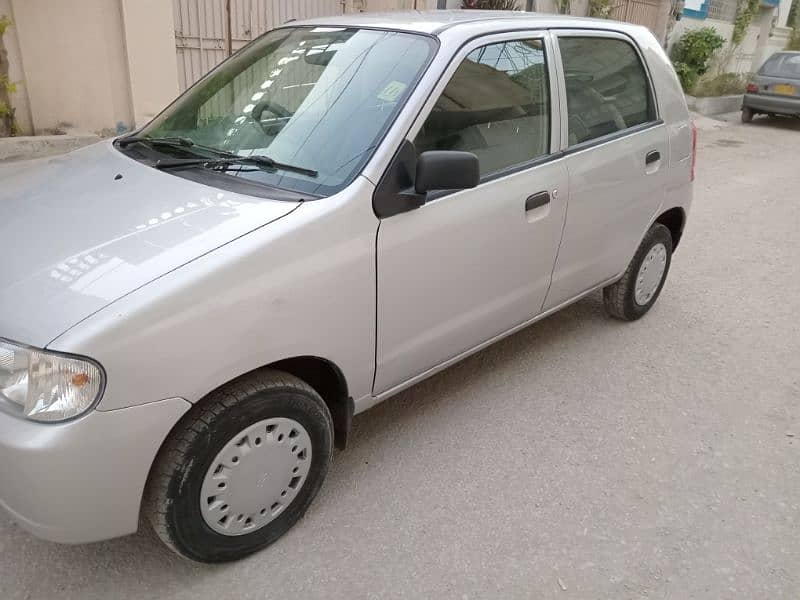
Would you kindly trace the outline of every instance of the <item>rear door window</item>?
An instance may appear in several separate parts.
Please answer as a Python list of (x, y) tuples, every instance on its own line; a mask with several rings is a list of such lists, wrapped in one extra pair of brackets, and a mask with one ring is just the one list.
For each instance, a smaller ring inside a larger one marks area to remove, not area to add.
[(414, 141), (418, 153), (430, 150), (457, 150), (475, 153), (479, 159), (481, 176), (485, 176), (528, 162), (549, 152), (550, 136), (550, 95), (543, 39), (517, 39), (485, 45), (470, 52), (459, 66), (434, 106)]
[(568, 114), (569, 146), (575, 145), (611, 134), (655, 120), (655, 108), (647, 73), (637, 53), (631, 44), (621, 39), (606, 37), (584, 37), (562, 36), (558, 41), (564, 69)]

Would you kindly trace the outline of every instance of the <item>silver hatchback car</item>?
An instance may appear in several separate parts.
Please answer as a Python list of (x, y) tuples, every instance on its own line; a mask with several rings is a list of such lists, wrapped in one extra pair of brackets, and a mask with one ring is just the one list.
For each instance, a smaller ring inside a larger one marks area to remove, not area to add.
[(692, 196), (694, 131), (677, 77), (656, 39), (645, 28), (623, 23), (502, 12), (441, 11), (336, 17), (290, 23), (263, 35), (207, 75), (145, 127), (131, 135), (54, 158), (0, 170), (0, 235), (7, 250), (0, 271), (0, 504), (26, 529), (48, 540), (78, 544), (133, 533), (142, 510), (164, 542), (187, 558), (208, 562), (235, 560), (274, 542), (303, 515), (322, 485), (335, 446), (344, 447), (354, 415), (492, 343), (601, 288), (609, 314), (625, 321), (644, 316), (659, 296), (685, 224)]

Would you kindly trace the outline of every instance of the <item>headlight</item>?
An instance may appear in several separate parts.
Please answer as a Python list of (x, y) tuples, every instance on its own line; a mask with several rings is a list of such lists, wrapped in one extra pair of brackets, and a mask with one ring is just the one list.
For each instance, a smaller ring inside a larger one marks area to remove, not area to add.
[(29, 419), (48, 422), (61, 421), (80, 415), (91, 407), (99, 397), (104, 387), (104, 376), (100, 367), (91, 361), (22, 346), (0, 339), (0, 397), (21, 407), (24, 414)]

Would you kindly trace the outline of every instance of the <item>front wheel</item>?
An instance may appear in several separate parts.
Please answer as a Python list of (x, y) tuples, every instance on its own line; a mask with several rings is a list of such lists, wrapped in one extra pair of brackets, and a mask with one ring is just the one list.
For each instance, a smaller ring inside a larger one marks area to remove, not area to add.
[(319, 394), (299, 378), (278, 371), (262, 370), (239, 379), (215, 392), (193, 407), (161, 449), (148, 482), (145, 510), (157, 534), (175, 552), (187, 558), (202, 562), (222, 562), (240, 559), (274, 542), (292, 527), (303, 515), (316, 495), (327, 473), (333, 446), (333, 427), (330, 412)]
[(622, 320), (633, 321), (643, 316), (652, 306), (658, 297), (665, 282), (670, 265), (673, 247), (671, 233), (664, 225), (656, 223), (648, 231), (621, 279), (603, 289), (604, 306), (609, 315)]

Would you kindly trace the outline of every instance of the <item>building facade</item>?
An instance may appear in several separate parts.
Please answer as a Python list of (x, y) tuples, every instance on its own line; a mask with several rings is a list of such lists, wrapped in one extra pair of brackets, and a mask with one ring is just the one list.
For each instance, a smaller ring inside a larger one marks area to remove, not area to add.
[[(17, 84), (12, 99), (20, 134), (38, 134), (70, 129), (108, 134), (130, 130), (147, 122), (169, 102), (231, 53), (262, 33), (291, 19), (365, 11), (459, 8), (462, 0), (58, 0), (0, 0), (0, 16), (9, 15), (13, 24), (4, 37), (10, 64), (9, 79)], [(729, 39), (738, 0), (686, 0), (684, 16), (667, 36), (676, 0), (612, 0), (609, 17), (647, 25), (661, 41), (675, 41), (688, 29), (711, 25)], [(785, 47), (790, 30), (785, 27), (791, 0), (763, 0), (761, 10), (740, 47), (729, 58), (725, 69), (741, 72), (754, 70), (774, 51)], [(518, 8), (552, 14), (564, 9), (559, 0), (518, 0)], [(589, 10), (589, 0), (570, 0), (568, 9), (571, 14), (584, 17)]]
[[(724, 64), (718, 65), (719, 70), (728, 72), (745, 73), (756, 71), (771, 54), (786, 47), (791, 31), (787, 26), (787, 22), (792, 0), (761, 0), (760, 9), (751, 22), (742, 43), (731, 51), (718, 53)], [(685, 0), (682, 19), (676, 24), (670, 36), (669, 43), (674, 44), (684, 32), (705, 27), (712, 27), (729, 42), (733, 31), (738, 5), (737, 0)]]

